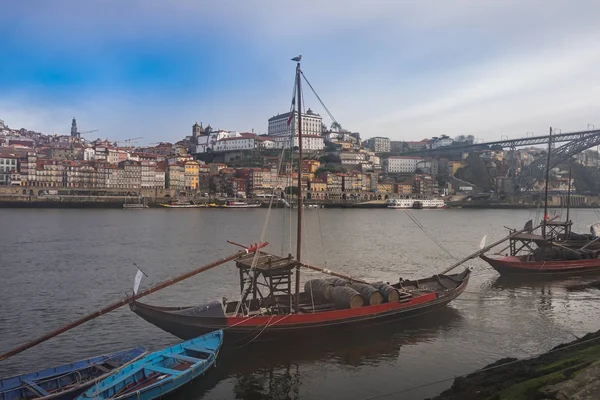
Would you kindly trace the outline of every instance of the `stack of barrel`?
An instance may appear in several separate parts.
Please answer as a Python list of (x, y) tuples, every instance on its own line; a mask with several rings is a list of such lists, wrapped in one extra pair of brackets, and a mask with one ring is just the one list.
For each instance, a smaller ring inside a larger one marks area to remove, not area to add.
[(339, 309), (358, 308), (364, 306), (371, 306), (381, 304), (387, 302), (395, 302), (399, 301), (400, 297), (399, 291), (395, 288), (384, 282), (379, 282), (371, 284), (352, 282), (337, 278), (330, 278), (328, 279), (313, 279), (306, 282), (304, 288), (307, 294), (317, 301), (325, 303), (334, 303), (335, 307)]

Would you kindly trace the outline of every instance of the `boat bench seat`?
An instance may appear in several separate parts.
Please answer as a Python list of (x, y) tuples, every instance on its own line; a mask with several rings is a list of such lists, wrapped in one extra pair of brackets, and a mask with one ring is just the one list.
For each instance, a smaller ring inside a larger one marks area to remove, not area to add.
[(183, 348), (188, 351), (204, 353), (209, 354), (213, 354), (215, 353), (215, 349), (206, 348), (202, 347), (193, 346), (189, 345), (187, 345), (183, 347)]
[(50, 396), (50, 393), (49, 393), (39, 386), (33, 381), (29, 379), (22, 380), (27, 386), (29, 389), (35, 392), (43, 397), (48, 396)]
[(167, 357), (182, 361), (186, 361), (194, 363), (197, 363), (205, 360), (202, 359), (188, 356), (180, 354), (165, 354), (165, 357)]
[(144, 369), (149, 371), (156, 372), (164, 374), (173, 375), (179, 375), (183, 373), (182, 371), (161, 367), (153, 365), (148, 365), (144, 367)]

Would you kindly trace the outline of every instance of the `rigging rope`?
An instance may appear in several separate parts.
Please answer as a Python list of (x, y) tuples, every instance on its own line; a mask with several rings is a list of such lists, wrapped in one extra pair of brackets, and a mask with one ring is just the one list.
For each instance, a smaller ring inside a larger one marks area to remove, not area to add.
[(432, 234), (428, 232), (426, 228), (412, 215), (409, 211), (405, 209), (405, 212), (418, 227), (439, 247), (447, 254), (452, 258), (456, 257), (450, 253)]
[(341, 126), (338, 122), (333, 116), (329, 110), (316, 92), (304, 74), (301, 70), (301, 74), (305, 81), (308, 85), (323, 107), (333, 122), (339, 127), (341, 127)]

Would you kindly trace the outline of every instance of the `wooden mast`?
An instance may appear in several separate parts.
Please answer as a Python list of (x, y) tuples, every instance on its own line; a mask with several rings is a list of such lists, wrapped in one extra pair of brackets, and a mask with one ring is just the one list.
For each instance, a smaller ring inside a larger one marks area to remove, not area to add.
[[(299, 313), (300, 276), (301, 249), (302, 239), (302, 221), (303, 203), (302, 180), (302, 151), (303, 147), (302, 142), (302, 121), (301, 116), (302, 112), (301, 83), (301, 68), (300, 66), (301, 56), (299, 56), (292, 59), (292, 60), (297, 62), (296, 71), (297, 97), (298, 119), (298, 186), (298, 200), (297, 241), (296, 262), (297, 260), (295, 279), (295, 313)], [(293, 145), (295, 133), (292, 136), (291, 151), (293, 151)]]
[(546, 167), (545, 184), (544, 210), (542, 229), (542, 236), (545, 237), (546, 235), (546, 219), (547, 213), (548, 207), (547, 209), (548, 193), (549, 177), (550, 161), (550, 157), (552, 141), (552, 128), (550, 127), (549, 131), (549, 135), (548, 150)]
[[(568, 185), (568, 189), (566, 207), (567, 209), (566, 214), (566, 218), (565, 222), (568, 224), (569, 222), (570, 201), (571, 195), (571, 184), (572, 168), (572, 164), (570, 158), (569, 160), (569, 164)], [(569, 235), (570, 233), (570, 226), (571, 225), (567, 225), (565, 234)]]

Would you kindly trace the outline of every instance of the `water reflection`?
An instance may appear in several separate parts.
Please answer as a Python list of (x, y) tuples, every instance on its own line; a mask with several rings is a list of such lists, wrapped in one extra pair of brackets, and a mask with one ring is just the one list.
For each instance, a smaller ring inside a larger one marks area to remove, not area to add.
[(303, 341), (301, 345), (294, 343), (281, 342), (269, 344), (263, 343), (224, 351), (220, 356), (218, 367), (207, 375), (208, 381), (195, 383), (175, 394), (172, 398), (200, 399), (222, 382), (232, 391), (236, 398), (245, 399), (298, 399), (302, 380), (300, 371), (303, 366), (311, 367), (320, 363), (326, 363), (328, 368), (338, 367), (352, 369), (367, 365), (374, 366), (398, 360), (402, 347), (435, 340), (441, 333), (460, 325), (463, 317), (455, 308), (446, 307), (437, 311), (405, 321), (374, 325), (361, 330), (326, 336), (322, 336)]

